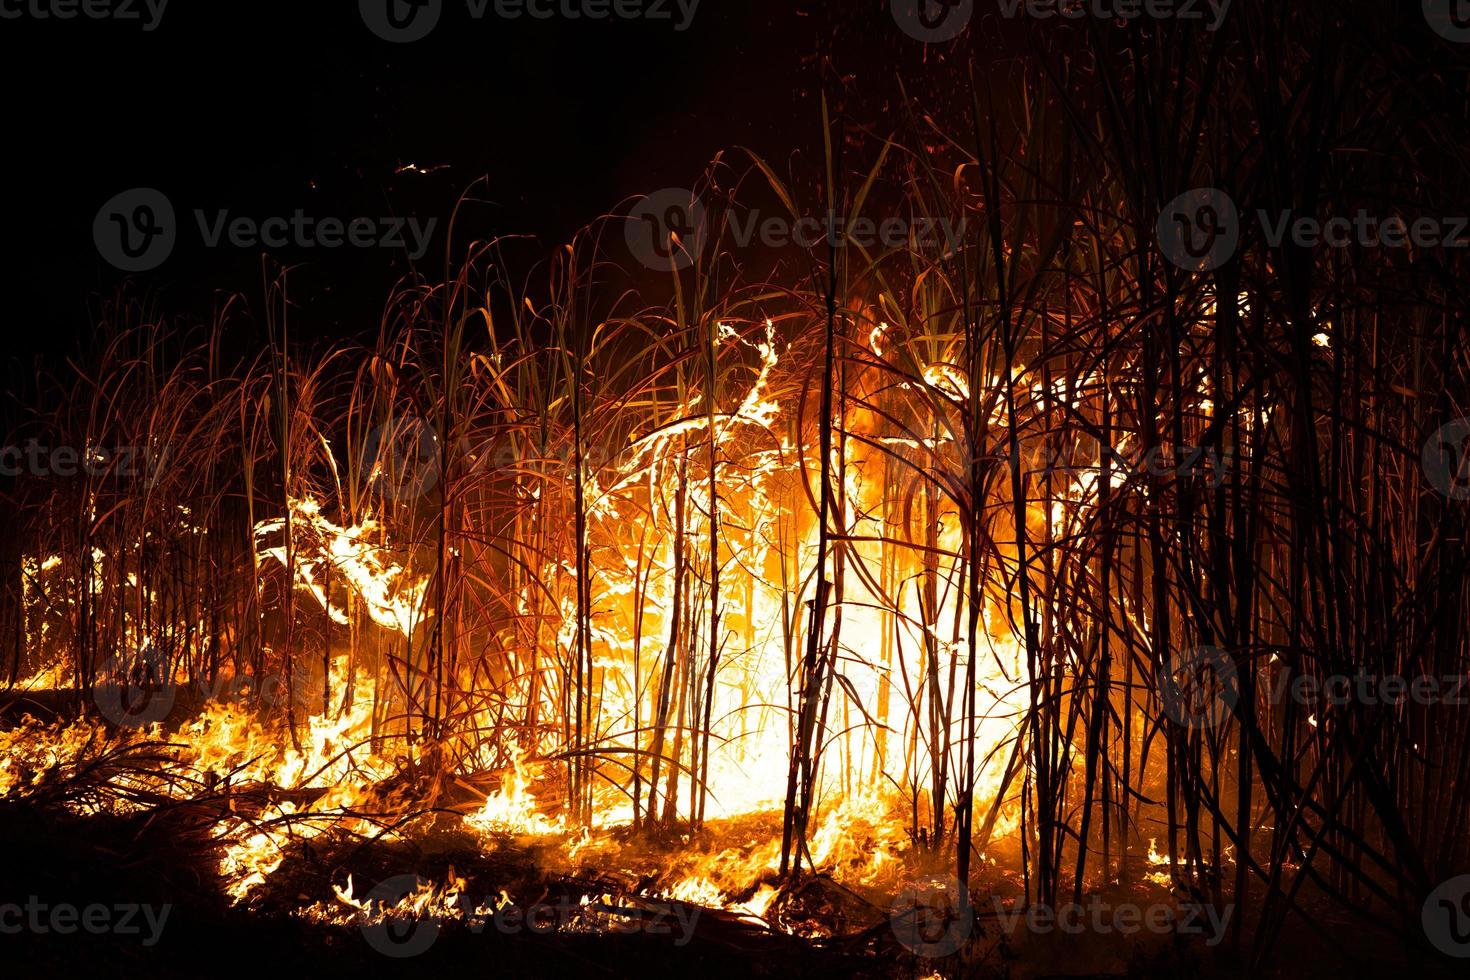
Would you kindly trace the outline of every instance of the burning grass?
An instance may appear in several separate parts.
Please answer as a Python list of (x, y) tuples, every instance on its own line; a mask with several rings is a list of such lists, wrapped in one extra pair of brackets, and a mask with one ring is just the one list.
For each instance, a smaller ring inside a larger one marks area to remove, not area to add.
[[(1246, 237), (1219, 269), (1184, 269), (1158, 254), (1158, 209), (1184, 188), (1218, 182), (1263, 207), (1322, 193), (1343, 207), (1384, 175), (1338, 148), (1365, 134), (1307, 119), (1278, 94), (1297, 85), (1366, 127), (1379, 102), (1293, 47), (1281, 60), (1293, 84), (1247, 85), (1263, 68), (1232, 28), (1203, 80), (1164, 43), (1143, 61), (1099, 59), (1085, 97), (1053, 50), (1039, 47), (1013, 76), (976, 82), (969, 123), (949, 129), (916, 111), (880, 137), (824, 112), (827, 164), (812, 201), (755, 155), (714, 165), (701, 186), (713, 233), (688, 264), (635, 293), (594, 227), (520, 279), (516, 242), (474, 242), (441, 282), (410, 282), (391, 297), (375, 344), (311, 347), (292, 342), (285, 272), (267, 282), (264, 353), (230, 357), (233, 308), (203, 332), (175, 331), (124, 303), (108, 309), (97, 347), (74, 372), (42, 383), (23, 435), (104, 461), (69, 480), (20, 480), (4, 617), (15, 644), (0, 755), (0, 806), (143, 826), (165, 819), (232, 914), (271, 914), (315, 927), (359, 930), (434, 918), (464, 934), (553, 899), (567, 941), (705, 910), (714, 947), (783, 951), (817, 972), (939, 964), (951, 972), (1005, 972), (1015, 951), (1006, 908), (1144, 894), (1215, 910), (1230, 965), (1260, 967), (1293, 921), (1320, 932), (1328, 904), (1394, 925), (1470, 855), (1467, 714), (1450, 703), (1281, 700), (1283, 685), (1345, 673), (1466, 676), (1465, 506), (1424, 441), (1467, 410), (1458, 256), (1427, 273), (1389, 253), (1328, 254)], [(750, 184), (797, 213), (928, 214), (962, 235), (879, 250), (817, 246), (755, 283), (720, 232)], [(909, 937), (894, 903), (947, 879), (968, 929), (954, 945)], [(1374, 139), (1415, 142), (1418, 185), (1450, 192), (1458, 164), (1426, 130)], [(1110, 98), (1202, 120), (1180, 131), (1137, 128)], [(1254, 39), (1298, 36), (1294, 13), (1244, 16)], [(1286, 160), (1298, 151), (1313, 165), (1311, 187)]]

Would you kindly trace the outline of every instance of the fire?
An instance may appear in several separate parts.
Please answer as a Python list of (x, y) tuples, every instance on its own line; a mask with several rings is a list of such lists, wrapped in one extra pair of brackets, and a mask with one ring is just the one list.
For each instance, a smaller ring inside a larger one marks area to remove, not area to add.
[(1144, 874), (1144, 880), (1163, 887), (1170, 887), (1172, 880), (1169, 870), (1170, 860), (1169, 855), (1160, 853), (1157, 849), (1157, 840), (1152, 837), (1149, 841), (1149, 851), (1145, 861), (1152, 870)]
[(530, 791), (531, 772), (519, 749), (512, 752), (512, 769), (504, 776), (501, 792), (489, 794), (482, 808), (464, 817), (464, 823), (474, 830), (486, 834), (554, 835), (567, 832), (565, 822), (548, 818), (539, 812), (539, 804)]
[[(357, 897), (353, 877), (349, 875), (345, 885), (333, 885), (337, 905), (318, 903), (299, 911), (298, 916), (308, 920), (333, 924), (374, 925), (390, 922), (429, 919), (444, 920), (458, 918), (463, 912), (461, 899), (467, 889), (464, 879), (454, 875), (452, 868), (447, 879), (442, 885), (420, 880), (393, 904), (367, 896)], [(495, 908), (477, 910), (477, 914), (493, 913)], [(508, 902), (502, 891), (501, 899)]]
[[(943, 497), (898, 486), (887, 453), (913, 453), (926, 463), (957, 451), (952, 433), (936, 427), (928, 437), (891, 436), (871, 410), (849, 408), (850, 440), (833, 451), (844, 580), (840, 601), (815, 625), (807, 603), (820, 533), (811, 506), (819, 461), (801, 432), (773, 322), (747, 336), (721, 324), (719, 341), (749, 361), (743, 384), (720, 393), (728, 411), (712, 411), (696, 387), (682, 404), (664, 406), (609, 459), (585, 465), (589, 605), (585, 621), (579, 618), (576, 562), (544, 555), (514, 602), (518, 618), (552, 617), (545, 632), (478, 635), (476, 642), (507, 651), (493, 670), (480, 652), (428, 669), (438, 627), (430, 613), (434, 565), (389, 510), (348, 521), (315, 495), (291, 495), (284, 515), (254, 524), (255, 560), (340, 627), (377, 630), (374, 656), (331, 653), (320, 670), (275, 679), (288, 705), (207, 698), (196, 715), (173, 724), (103, 734), (86, 721), (44, 728), (31, 722), (1, 734), (0, 797), (51, 778), (99, 735), (120, 745), (166, 742), (172, 754), (148, 779), (154, 788), (184, 798), (206, 785), (229, 795), (258, 787), (281, 791), (246, 812), (233, 803), (214, 829), (226, 891), (237, 902), (249, 901), (283, 865), (292, 846), (335, 830), (367, 830), (366, 813), (394, 807), (377, 790), (432, 752), (455, 756), (462, 775), (484, 776), (468, 760), (498, 769), (499, 788), (457, 808), (464, 831), (489, 850), (528, 835), (562, 850), (568, 867), (613, 848), (611, 831), (631, 823), (702, 825), (762, 818), (764, 829), (746, 843), (668, 860), (653, 895), (764, 919), (777, 897), (781, 834), (768, 830), (786, 798), (802, 639), (814, 627), (836, 638), (836, 667), (806, 853), (811, 865), (852, 887), (893, 888), (917, 850), (913, 824), (946, 820), (933, 797), (937, 745), (958, 745), (965, 739), (952, 688), (976, 659), (976, 801), (993, 839), (1016, 832), (1017, 807), (1002, 798), (1026, 697), (1023, 648), (1012, 627), (1011, 595), (995, 584), (984, 593), (978, 649), (969, 650), (959, 569), (965, 544), (960, 512)], [(564, 671), (580, 657), (586, 649), (591, 723), (572, 747), (565, 726), (526, 727), (492, 754), (464, 735), (425, 740), (427, 703), (437, 696), (457, 706), (456, 731), (494, 731), (508, 706), (535, 718), (565, 718), (572, 697)], [(964, 375), (940, 359), (912, 379), (952, 406), (973, 397)], [(589, 821), (541, 793), (584, 763), (591, 772)], [(531, 464), (514, 474), (516, 500), (549, 508), (548, 485)], [(68, 580), (68, 562), (55, 556), (27, 559), (33, 590)], [(452, 882), (404, 899), (413, 915), (445, 906)], [(73, 669), (57, 660), (22, 685), (64, 689)], [(1074, 521), (1096, 488), (1085, 473), (1068, 490)], [(374, 914), (347, 884), (336, 899), (354, 915)], [(874, 351), (901, 343), (886, 323), (871, 334)], [(105, 580), (115, 560), (99, 549), (92, 556), (95, 577)], [(917, 526), (929, 536), (923, 550), (895, 543)], [(497, 680), (492, 700), (470, 696), (489, 675)], [(134, 568), (125, 579), (134, 590), (155, 589)], [(949, 757), (946, 797), (953, 798), (956, 760)], [(140, 622), (128, 626), (130, 642), (147, 636)], [(162, 683), (189, 682), (171, 666)], [(260, 601), (281, 601), (261, 586)]]
[[(337, 526), (321, 514), (321, 502), (310, 499), (290, 501), (292, 531), (303, 539), (295, 558), (296, 585), (313, 596), (337, 624), (346, 625), (350, 622), (346, 611), (329, 600), (324, 584), (329, 571), (339, 574), (361, 602), (374, 623), (410, 638), (424, 617), (423, 602), (427, 579), (414, 580), (409, 570), (395, 563), (387, 550), (368, 543), (381, 534), (381, 527), (370, 519), (347, 529)], [(263, 521), (254, 529), (257, 543), (286, 531), (286, 520)], [(259, 555), (289, 567), (292, 558), (285, 544), (258, 548)]]

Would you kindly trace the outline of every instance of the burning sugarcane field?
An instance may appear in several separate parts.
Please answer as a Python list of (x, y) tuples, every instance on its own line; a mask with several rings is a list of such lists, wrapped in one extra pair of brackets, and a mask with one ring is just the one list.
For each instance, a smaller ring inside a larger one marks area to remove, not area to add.
[(11, 975), (1046, 978), (1454, 976), (1470, 956), (1470, 273), (1470, 4), (1376, 0), (372, 0), (332, 5), (0, 0), (11, 134), (4, 267), (10, 307), (0, 454), (0, 960)]

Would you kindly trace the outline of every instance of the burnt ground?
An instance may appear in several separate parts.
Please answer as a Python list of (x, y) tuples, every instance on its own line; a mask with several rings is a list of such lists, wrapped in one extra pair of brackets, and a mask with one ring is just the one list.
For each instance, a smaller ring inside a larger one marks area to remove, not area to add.
[[(1357, 977), (1461, 975), (1426, 944), (1414, 917), (1389, 921), (1304, 888), (1274, 950), (1259, 969), (1246, 960), (1255, 936), (1247, 929), (1236, 950), (1227, 934), (1202, 916), (1172, 933), (1065, 930), (1054, 923), (1007, 917), (1007, 902), (1024, 894), (1017, 876), (992, 863), (978, 869), (971, 942), (960, 955), (920, 956), (898, 936), (888, 894), (860, 893), (818, 875), (786, 893), (772, 909), (796, 936), (768, 930), (727, 912), (641, 898), (657, 881), (651, 870), (723, 853), (733, 840), (762, 840), (779, 831), (779, 817), (753, 814), (698, 836), (654, 840), (617, 831), (575, 867), (567, 867), (564, 847), (511, 837), (489, 852), (450, 815), (424, 815), (403, 836), (349, 837), (333, 832), (293, 845), (280, 869), (241, 906), (231, 905), (218, 872), (219, 852), (210, 835), (221, 814), (220, 797), (208, 802), (166, 802), (134, 815), (80, 816), (52, 801), (0, 800), (0, 955), (13, 976), (100, 973), (116, 977), (180, 978), (265, 975), (441, 977), (487, 971), (511, 977), (834, 977), (1121, 978)], [(417, 875), (435, 882), (462, 877), (471, 904), (504, 894), (519, 907), (564, 911), (535, 924), (512, 915), (479, 923), (446, 922), (428, 939), (412, 930), (387, 934), (304, 919), (298, 911), (317, 902), (335, 909), (334, 888), (353, 882), (360, 898), (371, 883)], [(23, 918), (30, 907), (87, 909), (147, 906), (154, 916), (110, 912), (115, 931), (39, 928)], [(1190, 900), (1153, 883), (1112, 886), (1084, 899), (1084, 908), (1128, 906), (1146, 909)], [(606, 894), (619, 897), (612, 932), (578, 932), (577, 909)], [(65, 706), (29, 699), (0, 706), (0, 721), (21, 711), (54, 718)], [(943, 925), (925, 952), (949, 953)]]
[[(821, 879), (811, 880), (786, 910), (787, 917), (834, 915), (845, 922), (846, 938), (813, 941), (767, 932), (728, 914), (671, 903), (642, 903), (642, 924), (610, 934), (581, 934), (560, 929), (534, 931), (511, 918), (473, 930), (462, 923), (445, 923), (415, 956), (389, 956), (379, 950), (381, 937), (355, 927), (317, 924), (292, 914), (291, 910), (332, 898), (332, 884), (382, 880), (411, 870), (430, 878), (452, 872), (466, 879), (468, 897), (505, 890), (519, 902), (575, 909), (583, 895), (638, 885), (587, 869), (580, 877), (543, 873), (534, 850), (511, 846), (486, 855), (462, 835), (430, 830), (412, 844), (324, 838), (297, 847), (251, 907), (232, 907), (222, 892), (201, 820), (185, 806), (132, 817), (79, 817), (13, 803), (0, 806), (0, 838), (5, 844), (0, 903), (87, 906), (145, 905), (169, 911), (157, 930), (139, 914), (126, 935), (3, 928), (0, 947), (9, 975), (99, 975), (155, 978), (390, 975), (401, 978), (488, 975), (519, 977), (922, 977), (931, 975), (1015, 978), (1074, 977), (1359, 977), (1452, 975), (1453, 965), (1435, 961), (1404, 924), (1366, 923), (1324, 906), (1312, 909), (1313, 926), (1290, 923), (1266, 970), (1250, 971), (1225, 943), (1213, 947), (1195, 936), (1118, 937), (1001, 927), (994, 907), (977, 891), (977, 939), (968, 960), (916, 958), (897, 942), (886, 912)], [(1103, 893), (1101, 900), (1146, 903), (1168, 896), (1161, 888), (1140, 886)], [(425, 938), (411, 932), (391, 937), (395, 951)], [(0, 927), (14, 926), (14, 912)]]

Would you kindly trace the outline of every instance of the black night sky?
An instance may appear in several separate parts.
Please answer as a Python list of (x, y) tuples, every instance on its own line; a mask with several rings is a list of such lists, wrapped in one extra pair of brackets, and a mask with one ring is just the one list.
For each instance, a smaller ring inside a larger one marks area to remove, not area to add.
[[(0, 19), (0, 75), (9, 98), (3, 184), (11, 189), (3, 254), (12, 356), (63, 353), (85, 338), (98, 302), (124, 288), (166, 315), (203, 320), (220, 294), (237, 294), (248, 303), (261, 295), (261, 249), (203, 248), (194, 211), (262, 219), (302, 210), (312, 217), (411, 216), (440, 219), (427, 262), (443, 267), (443, 227), (460, 194), (475, 186), (459, 220), (464, 236), (531, 235), (546, 251), (628, 198), (665, 186), (690, 184), (717, 151), (746, 145), (781, 161), (821, 132), (814, 83), (830, 66), (834, 36), (850, 38), (850, 64), (872, 74), (889, 73), (899, 40), (888, 21), (880, 56), (861, 55), (862, 18), (886, 18), (886, 8), (814, 11), (772, 0), (703, 0), (686, 31), (672, 2), (669, 20), (601, 21), (471, 18), (463, 3), (450, 3), (433, 35), (417, 43), (391, 44), (370, 33), (354, 3), (174, 1), (152, 31), (135, 21)], [(410, 269), (404, 253), (380, 248), (284, 249), (270, 257), (294, 267), (290, 279), (300, 335), (347, 336), (374, 332), (385, 296)], [(94, 215), (111, 196), (135, 187), (158, 188), (179, 214), (180, 238), (169, 259), (156, 270), (131, 278), (101, 260), (91, 237)]]

